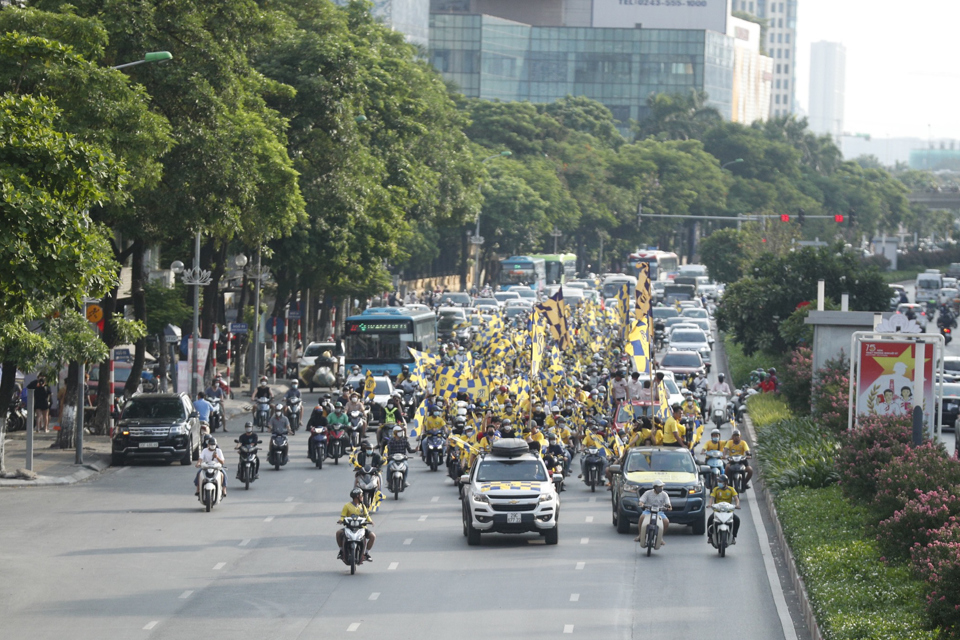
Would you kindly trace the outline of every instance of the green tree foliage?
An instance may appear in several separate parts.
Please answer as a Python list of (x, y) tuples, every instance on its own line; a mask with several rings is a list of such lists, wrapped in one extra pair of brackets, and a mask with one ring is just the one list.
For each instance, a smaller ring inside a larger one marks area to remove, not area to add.
[(702, 262), (707, 268), (712, 279), (721, 283), (732, 283), (742, 277), (749, 262), (747, 246), (747, 237), (744, 232), (731, 228), (716, 231), (702, 241), (700, 245), (700, 253)]
[(638, 138), (657, 137), (663, 139), (679, 140), (702, 139), (705, 132), (723, 121), (717, 108), (708, 105), (707, 93), (692, 89), (689, 94), (654, 94), (647, 100), (649, 116), (635, 126), (635, 132)]

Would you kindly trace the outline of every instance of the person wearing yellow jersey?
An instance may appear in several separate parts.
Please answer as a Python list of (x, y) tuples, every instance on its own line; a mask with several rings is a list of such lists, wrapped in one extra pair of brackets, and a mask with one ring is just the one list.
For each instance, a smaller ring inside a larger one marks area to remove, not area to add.
[[(736, 509), (740, 509), (740, 502), (738, 494), (736, 490), (729, 486), (729, 482), (726, 475), (720, 475), (717, 482), (717, 486), (712, 489), (708, 499), (707, 507), (720, 502), (725, 502), (734, 504)], [(707, 521), (707, 541), (708, 545), (713, 537), (714, 517), (712, 513)], [(736, 539), (740, 525), (740, 518), (734, 513), (733, 538), (731, 544), (736, 544)]]
[(529, 443), (534, 442), (538, 442), (541, 450), (546, 449), (546, 439), (540, 431), (539, 427), (535, 421), (530, 421), (530, 432), (524, 439)]
[(446, 421), (442, 418), (442, 413), (439, 409), (435, 409), (424, 421), (424, 432), (436, 429), (442, 431), (446, 428)]
[(698, 403), (691, 393), (685, 389), (683, 394), (686, 398), (682, 405), (683, 415), (689, 417), (699, 420), (701, 419), (701, 411)]
[(718, 451), (722, 452), (727, 442), (720, 440), (720, 430), (716, 428), (712, 430), (710, 440), (704, 444), (701, 450), (702, 452), (713, 451)]
[(663, 446), (676, 447), (684, 447), (684, 438), (686, 430), (684, 426), (680, 421), (682, 416), (682, 408), (680, 404), (674, 404), (672, 411), (672, 416), (668, 418), (664, 426), (662, 442)]
[[(360, 516), (365, 518), (371, 527), (373, 522), (367, 509), (362, 500), (363, 491), (358, 488), (353, 488), (350, 493), (351, 501), (344, 506), (341, 512), (341, 516), (338, 522), (342, 523), (344, 518), (351, 516)], [(366, 538), (367, 542), (363, 561), (372, 561), (369, 552), (374, 545), (376, 537), (370, 529), (366, 529)], [(340, 551), (338, 554), (338, 559), (342, 559), (343, 540), (344, 536), (342, 529), (337, 531), (336, 536), (337, 544)]]
[(504, 406), (510, 398), (508, 388), (505, 386), (501, 386), (498, 393), (495, 398), (497, 403), (501, 406)]
[(743, 490), (749, 489), (749, 482), (753, 475), (753, 471), (749, 464), (750, 449), (748, 444), (741, 437), (740, 430), (736, 429), (732, 432), (731, 439), (726, 442), (723, 451), (725, 457), (736, 455), (747, 456), (743, 461), (745, 478), (744, 476)]
[(654, 429), (648, 417), (642, 416), (635, 421), (634, 432), (628, 441), (626, 448), (631, 448), (647, 444), (652, 444), (654, 441)]
[(592, 429), (588, 428), (582, 442), (583, 449), (592, 447), (597, 448), (604, 448), (604, 443), (603, 438), (595, 434)]

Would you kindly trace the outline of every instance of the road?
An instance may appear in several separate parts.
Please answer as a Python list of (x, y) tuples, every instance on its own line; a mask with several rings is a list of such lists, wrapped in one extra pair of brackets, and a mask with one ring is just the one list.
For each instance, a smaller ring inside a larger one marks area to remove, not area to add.
[[(3, 491), (0, 497), (0, 638), (99, 640), (106, 638), (186, 639), (201, 636), (285, 639), (330, 637), (350, 631), (350, 637), (449, 638), (454, 634), (473, 639), (582, 637), (597, 638), (657, 637), (688, 640), (708, 632), (713, 639), (784, 638), (763, 562), (747, 493), (738, 543), (724, 560), (700, 537), (679, 526), (667, 534), (665, 547), (647, 559), (630, 536), (618, 535), (612, 525), (609, 492), (592, 493), (574, 478), (562, 498), (560, 544), (546, 548), (539, 536), (485, 536), (481, 547), (468, 547), (462, 534), (459, 499), (450, 480), (412, 459), (411, 486), (398, 501), (386, 500), (375, 518), (378, 537), (371, 562), (360, 567), (355, 577), (336, 559), (335, 522), (353, 481), (347, 464), (314, 469), (307, 458), (305, 435), (292, 437), (292, 461), (278, 472), (264, 466), (249, 492), (233, 486), (224, 502), (208, 515), (192, 495), (193, 467), (146, 465), (113, 468), (97, 480), (70, 487)], [(736, 623), (715, 624), (737, 611)], [(229, 424), (232, 437), (241, 429), (237, 419)], [(307, 395), (307, 406), (312, 408), (317, 395)], [(236, 454), (228, 453), (228, 465), (235, 466)]]

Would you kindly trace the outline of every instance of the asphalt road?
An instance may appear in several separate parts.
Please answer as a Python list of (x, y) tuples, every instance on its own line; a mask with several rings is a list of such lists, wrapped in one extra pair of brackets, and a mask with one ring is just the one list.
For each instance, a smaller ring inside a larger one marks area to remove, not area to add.
[[(192, 493), (193, 466), (140, 465), (112, 469), (96, 480), (70, 487), (0, 491), (0, 638), (99, 640), (106, 638), (186, 639), (202, 636), (282, 639), (336, 637), (451, 638), (485, 639), (578, 637), (684, 639), (709, 634), (712, 639), (784, 638), (760, 550), (747, 492), (740, 515), (743, 522), (738, 543), (723, 560), (701, 537), (678, 525), (667, 534), (665, 546), (648, 559), (630, 536), (618, 535), (612, 525), (609, 492), (592, 493), (574, 477), (562, 497), (560, 544), (547, 548), (539, 536), (485, 535), (481, 547), (468, 547), (462, 534), (460, 503), (450, 479), (412, 458), (410, 487), (397, 501), (387, 500), (374, 518), (378, 537), (372, 558), (353, 575), (336, 557), (335, 524), (353, 481), (347, 464), (312, 467), (306, 455), (306, 437), (301, 433), (291, 438), (292, 461), (278, 472), (262, 464), (260, 478), (247, 492), (233, 482), (226, 500), (208, 515)], [(234, 478), (236, 455), (228, 452), (229, 478)], [(237, 419), (229, 425), (232, 437), (240, 428)]]

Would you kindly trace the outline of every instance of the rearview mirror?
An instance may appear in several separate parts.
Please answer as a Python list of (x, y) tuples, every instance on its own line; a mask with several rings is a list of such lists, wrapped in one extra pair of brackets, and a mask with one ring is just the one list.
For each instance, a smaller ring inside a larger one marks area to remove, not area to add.
[(469, 475), (461, 475), (459, 479), (460, 483), (463, 484), (469, 484)]
[(609, 465), (608, 470), (612, 473), (616, 474), (621, 473), (621, 466), (619, 465)]

